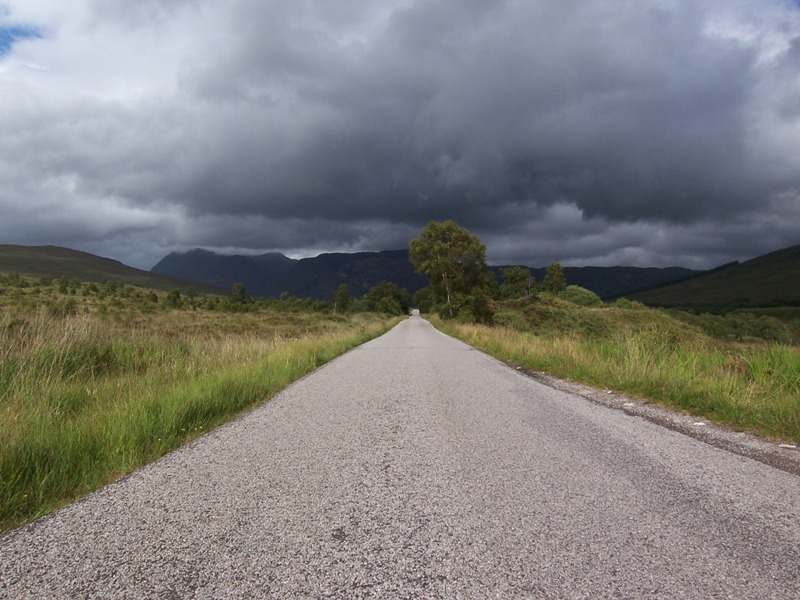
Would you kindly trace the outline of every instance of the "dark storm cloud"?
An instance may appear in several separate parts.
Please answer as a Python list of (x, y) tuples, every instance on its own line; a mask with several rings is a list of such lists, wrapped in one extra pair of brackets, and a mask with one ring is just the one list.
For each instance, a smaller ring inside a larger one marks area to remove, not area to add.
[[(325, 30), (292, 21), (295, 12), (248, 11), (242, 20), (259, 23), (258, 34), (233, 42), (225, 54), (188, 78), (194, 91), (258, 98), (256, 119), (231, 124), (242, 151), (233, 164), (217, 163), (221, 172), (213, 172), (190, 194), (201, 211), (214, 211), (222, 195), (228, 199), (224, 210), (258, 211), (277, 217), (300, 217), (307, 214), (404, 218), (444, 212), (454, 214), (521, 201), (546, 204), (569, 199), (588, 214), (626, 220), (653, 218), (681, 221), (737, 209), (771, 190), (747, 154), (747, 106), (755, 80), (756, 53), (729, 40), (712, 40), (702, 33), (706, 15), (689, 3), (667, 11), (645, 6), (620, 10), (596, 2), (560, 5), (557, 11), (534, 3), (487, 3), (417, 4), (396, 13), (366, 42), (342, 45)], [(211, 101), (231, 101), (212, 94)]]
[[(136, 243), (150, 246), (153, 263), (161, 252), (193, 246), (296, 251), (401, 247), (427, 220), (453, 218), (482, 236), (494, 261), (542, 264), (548, 262), (709, 265), (798, 242), (800, 170), (800, 21), (796, 9), (779, 0), (695, 3), (687, 0), (524, 2), (511, 1), (283, 2), (117, 2), (90, 0), (79, 15), (50, 22), (12, 2), (9, 14), (61, 33), (0, 64), (0, 100), (6, 100), (0, 170), (6, 184), (0, 207), (33, 198), (67, 223), (74, 239), (115, 248)], [(22, 229), (0, 226), (2, 235), (51, 240), (51, 228), (31, 210)], [(87, 206), (95, 211), (97, 223), (80, 225)]]

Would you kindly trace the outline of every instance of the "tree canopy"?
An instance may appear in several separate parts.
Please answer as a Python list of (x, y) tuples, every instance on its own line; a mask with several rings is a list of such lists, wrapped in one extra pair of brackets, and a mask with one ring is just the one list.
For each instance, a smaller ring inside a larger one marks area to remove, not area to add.
[(343, 283), (336, 288), (334, 295), (334, 313), (341, 312), (343, 313), (348, 311), (352, 303), (352, 297), (348, 285)]
[(531, 273), (527, 268), (520, 266), (516, 266), (501, 269), (502, 277), (502, 282), (499, 288), (499, 298), (504, 299), (527, 298), (533, 295), (537, 289), (537, 285), (535, 280)]
[(366, 303), (369, 310), (389, 314), (401, 315), (409, 312), (411, 299), (407, 290), (398, 286), (394, 282), (383, 281), (370, 289), (365, 296)]
[[(455, 316), (462, 308), (475, 313), (471, 308), (478, 298), (485, 299), (487, 289), (491, 281), (491, 274), (487, 268), (485, 259), (486, 249), (477, 237), (451, 220), (441, 222), (429, 222), (417, 237), (409, 241), (409, 257), (417, 272), (430, 276), (430, 291), (434, 301), (443, 307), (443, 313), (448, 316)], [(481, 300), (478, 304), (485, 309), (486, 300)]]
[(486, 270), (485, 247), (477, 237), (451, 220), (440, 222), (430, 222), (421, 232), (419, 236), (411, 240), (409, 256), (417, 271), (430, 276), (430, 287), (437, 300), (449, 304), (453, 302), (454, 293), (468, 293), (474, 288), (485, 284)]
[(567, 285), (562, 265), (558, 263), (553, 263), (548, 266), (543, 282), (543, 286), (546, 291), (553, 293), (558, 293), (562, 292), (566, 289)]

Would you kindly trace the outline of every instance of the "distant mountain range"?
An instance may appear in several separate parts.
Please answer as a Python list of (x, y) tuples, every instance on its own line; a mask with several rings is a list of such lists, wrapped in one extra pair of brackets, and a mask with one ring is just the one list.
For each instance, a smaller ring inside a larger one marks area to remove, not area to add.
[(360, 296), (382, 281), (391, 281), (413, 293), (428, 284), (427, 278), (416, 274), (409, 260), (407, 250), (352, 253), (327, 253), (312, 258), (292, 259), (278, 253), (271, 253), (254, 256), (222, 255), (205, 250), (197, 249), (182, 253), (170, 253), (151, 269), (153, 273), (192, 279), (205, 282), (229, 290), (235, 281), (243, 283), (249, 296), (276, 297), (284, 293), (299, 297), (309, 297), (330, 300), (336, 288), (343, 283), (347, 284), (353, 296)]
[[(276, 252), (255, 256), (227, 256), (204, 250), (169, 254), (149, 272), (133, 268), (111, 259), (61, 247), (0, 245), (0, 273), (17, 273), (25, 276), (75, 279), (99, 282), (107, 280), (157, 289), (186, 288), (191, 285), (201, 292), (228, 294), (234, 282), (243, 282), (249, 295), (273, 297), (285, 292), (293, 296), (331, 299), (337, 286), (346, 282), (354, 296), (360, 296), (382, 281), (391, 281), (413, 293), (428, 284), (427, 278), (416, 274), (408, 259), (408, 250), (353, 253), (330, 253), (296, 261)], [(783, 306), (800, 306), (800, 244), (741, 263), (731, 263), (706, 272), (680, 268), (592, 267), (565, 267), (566, 282), (592, 290), (605, 300), (623, 296), (652, 305), (702, 309)], [(546, 268), (534, 268), (530, 271), (540, 283), (543, 279)], [(490, 267), (499, 277), (502, 266)]]
[[(171, 253), (151, 269), (155, 273), (202, 281), (229, 290), (234, 282), (242, 282), (251, 295), (273, 297), (285, 292), (295, 296), (331, 299), (337, 286), (346, 283), (354, 296), (360, 296), (382, 281), (391, 281), (413, 293), (428, 284), (428, 278), (416, 274), (408, 258), (408, 250), (396, 250), (376, 252), (322, 254), (313, 258), (294, 260), (276, 252), (254, 256), (226, 256), (199, 249), (183, 253)], [(701, 272), (681, 268), (593, 267), (565, 267), (565, 276), (568, 283), (582, 286), (593, 291), (603, 298), (618, 296), (641, 289), (673, 282)], [(546, 268), (530, 268), (531, 272), (540, 283), (544, 277)], [(490, 267), (497, 275), (499, 281), (501, 266)]]

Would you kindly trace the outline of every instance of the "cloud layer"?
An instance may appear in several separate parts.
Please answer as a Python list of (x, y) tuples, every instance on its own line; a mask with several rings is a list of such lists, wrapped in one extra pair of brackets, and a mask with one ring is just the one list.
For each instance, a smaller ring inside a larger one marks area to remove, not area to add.
[(495, 262), (710, 266), (800, 242), (800, 9), (787, 0), (648, 0), (644, 1), (446, 0), (342, 1), (82, 0), (66, 4), (52, 0), (0, 1), (0, 31), (23, 31), (0, 57), (0, 240), (10, 243), (70, 245), (148, 268), (169, 250), (199, 246), (243, 251), (278, 250), (293, 253), (402, 247), (427, 221), (452, 218), (481, 236)]

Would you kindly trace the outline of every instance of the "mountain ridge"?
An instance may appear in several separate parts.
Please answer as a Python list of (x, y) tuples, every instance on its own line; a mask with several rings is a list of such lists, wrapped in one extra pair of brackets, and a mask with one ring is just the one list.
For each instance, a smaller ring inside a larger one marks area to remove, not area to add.
[(267, 253), (253, 256), (223, 255), (200, 249), (184, 252), (174, 252), (166, 256), (152, 268), (151, 272), (173, 276), (196, 277), (200, 280), (230, 289), (233, 283), (240, 282), (244, 284), (248, 293), (255, 296), (276, 297), (285, 293), (293, 296), (331, 299), (336, 288), (343, 283), (347, 284), (353, 296), (360, 296), (382, 281), (391, 281), (413, 292), (427, 285), (427, 278), (417, 274), (408, 259), (408, 250), (388, 250), (376, 252), (341, 253), (325, 253), (312, 258), (292, 259), (278, 253)]
[[(18, 273), (25, 276), (76, 279), (99, 282), (109, 280), (158, 289), (195, 287), (198, 291), (227, 294), (234, 282), (243, 282), (250, 296), (276, 297), (282, 294), (330, 300), (336, 288), (343, 283), (349, 285), (352, 296), (360, 296), (382, 281), (391, 281), (413, 293), (428, 284), (427, 278), (415, 273), (406, 249), (351, 253), (327, 253), (311, 258), (293, 259), (275, 251), (254, 256), (226, 255), (203, 249), (168, 254), (149, 271), (135, 269), (115, 260), (72, 249), (49, 245), (43, 246), (0, 245), (0, 273)], [(590, 289), (606, 300), (622, 297), (641, 301), (649, 305), (706, 310), (784, 306), (800, 306), (800, 244), (737, 263), (729, 263), (707, 271), (699, 271), (677, 267), (564, 267), (567, 283)], [(540, 283), (547, 269), (526, 267)], [(499, 281), (503, 266), (491, 266)]]
[[(354, 296), (361, 296), (372, 287), (385, 280), (391, 281), (413, 293), (428, 284), (428, 278), (417, 274), (408, 259), (408, 250), (387, 250), (375, 252), (343, 253), (326, 253), (312, 258), (290, 259), (279, 253), (270, 253), (248, 257), (240, 255), (221, 255), (201, 248), (184, 252), (172, 252), (153, 267), (152, 272), (184, 277), (197, 276), (203, 281), (227, 288), (235, 282), (244, 283), (248, 293), (259, 296), (277, 296), (282, 293), (330, 300), (337, 286), (345, 282)], [(567, 283), (589, 288), (603, 298), (614, 297), (695, 275), (700, 272), (680, 267), (564, 267)], [(546, 268), (527, 267), (539, 283), (543, 280)], [(490, 267), (500, 281), (502, 266)]]

